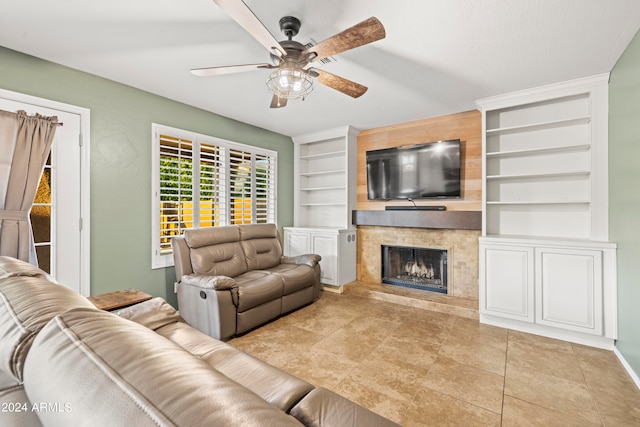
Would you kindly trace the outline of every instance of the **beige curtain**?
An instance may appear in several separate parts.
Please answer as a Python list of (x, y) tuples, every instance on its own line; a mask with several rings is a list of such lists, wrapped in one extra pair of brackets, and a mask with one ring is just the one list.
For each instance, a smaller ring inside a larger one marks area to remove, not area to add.
[(45, 162), (49, 154), (57, 125), (57, 117), (45, 117), (40, 115), (28, 116), (24, 110), (14, 113), (0, 110), (0, 255), (14, 257), (31, 263), (37, 266), (37, 262), (29, 215)]

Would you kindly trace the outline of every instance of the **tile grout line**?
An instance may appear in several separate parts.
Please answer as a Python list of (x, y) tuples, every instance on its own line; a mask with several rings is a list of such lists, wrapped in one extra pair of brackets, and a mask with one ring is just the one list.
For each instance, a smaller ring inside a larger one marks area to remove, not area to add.
[(571, 343), (572, 354), (574, 355), (575, 359), (581, 374), (583, 378), (584, 383), (588, 390), (589, 394), (599, 416), (601, 425), (605, 426), (603, 415), (599, 405), (594, 395), (594, 393), (589, 383), (585, 374), (581, 363), (577, 355), (574, 343)]
[(504, 371), (503, 380), (502, 401), (500, 417), (500, 425), (502, 426), (504, 419), (504, 406), (506, 390), (507, 370), (508, 359), (509, 353), (509, 343), (511, 331), (510, 329), (507, 329), (507, 335), (505, 352)]

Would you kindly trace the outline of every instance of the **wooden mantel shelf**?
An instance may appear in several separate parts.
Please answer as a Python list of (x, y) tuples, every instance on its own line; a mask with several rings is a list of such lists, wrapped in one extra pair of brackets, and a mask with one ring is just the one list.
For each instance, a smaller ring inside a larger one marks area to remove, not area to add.
[(482, 211), (429, 211), (401, 210), (397, 211), (377, 210), (354, 210), (352, 213), (352, 221), (353, 225), (423, 228), (448, 229), (481, 230), (482, 226)]

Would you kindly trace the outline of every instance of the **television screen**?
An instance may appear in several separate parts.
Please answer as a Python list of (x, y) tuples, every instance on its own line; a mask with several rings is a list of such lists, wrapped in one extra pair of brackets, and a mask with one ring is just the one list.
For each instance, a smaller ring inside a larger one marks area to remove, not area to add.
[(368, 200), (412, 199), (427, 198), (459, 198), (461, 194), (460, 173), (460, 140), (456, 139), (376, 150), (366, 152), (367, 182)]

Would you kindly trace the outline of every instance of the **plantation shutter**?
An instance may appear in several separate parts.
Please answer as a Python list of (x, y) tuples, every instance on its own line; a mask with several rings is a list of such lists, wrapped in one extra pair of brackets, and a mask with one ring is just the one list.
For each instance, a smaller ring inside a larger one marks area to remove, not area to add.
[(200, 145), (199, 168), (200, 172), (199, 189), (199, 227), (227, 225), (227, 214), (225, 176), (226, 175), (225, 156), (226, 149), (220, 146), (203, 142)]
[(152, 217), (153, 236), (152, 241), (152, 269), (173, 265), (171, 238), (182, 234), (185, 229), (202, 227), (256, 223), (276, 223), (276, 171), (277, 152), (271, 151), (158, 125), (153, 125), (154, 145), (153, 189), (154, 199)]
[(275, 170), (276, 172), (275, 157), (263, 154), (256, 154), (254, 173), (255, 179), (255, 223), (275, 223), (276, 191), (275, 183), (276, 181)]
[(235, 149), (229, 149), (229, 156), (230, 207), (230, 224), (249, 224), (253, 222), (253, 211), (252, 207), (253, 201), (253, 185), (252, 178), (253, 162), (251, 153), (243, 150)]
[(160, 166), (159, 183), (160, 219), (159, 223), (160, 245), (160, 255), (172, 254), (170, 238), (183, 233), (184, 228), (193, 228), (193, 141), (176, 137), (160, 134), (159, 139)]
[(275, 175), (276, 171), (275, 156), (241, 149), (229, 148), (229, 164), (230, 224), (267, 223), (275, 222), (276, 201), (275, 196)]

